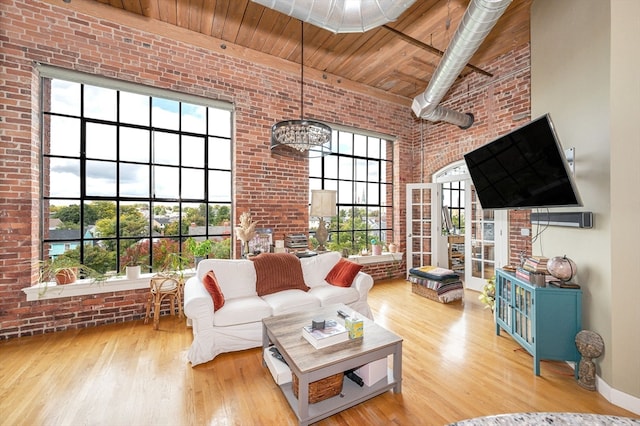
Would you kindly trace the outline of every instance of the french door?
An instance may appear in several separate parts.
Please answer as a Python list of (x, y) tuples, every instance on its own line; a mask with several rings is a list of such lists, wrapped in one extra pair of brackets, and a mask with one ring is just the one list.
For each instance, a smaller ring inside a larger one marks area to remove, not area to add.
[(465, 247), (465, 288), (481, 291), (487, 279), (494, 278), (496, 268), (502, 267), (507, 263), (508, 255), (507, 211), (503, 210), (483, 210), (477, 199), (475, 188), (469, 179), (466, 194), (465, 206), (466, 216), (470, 222), (466, 229), (465, 241), (469, 242)]
[(441, 210), (441, 195), (438, 189), (439, 185), (435, 184), (407, 184), (406, 189), (407, 233), (406, 241), (407, 253), (407, 276), (411, 268), (435, 264), (435, 253), (437, 253), (438, 237), (442, 229)]
[[(483, 210), (478, 201), (471, 180), (466, 178), (465, 202), (465, 274), (464, 279), (466, 288), (481, 291), (487, 280), (495, 275), (495, 269), (507, 264), (508, 250), (507, 211), (502, 210)], [(442, 207), (441, 184), (431, 183), (427, 184), (407, 184), (406, 210), (407, 214), (407, 235), (406, 239), (407, 255), (407, 276), (411, 268), (427, 265), (439, 265), (438, 259), (440, 250), (447, 251), (446, 239), (441, 238), (443, 228), (441, 211)]]

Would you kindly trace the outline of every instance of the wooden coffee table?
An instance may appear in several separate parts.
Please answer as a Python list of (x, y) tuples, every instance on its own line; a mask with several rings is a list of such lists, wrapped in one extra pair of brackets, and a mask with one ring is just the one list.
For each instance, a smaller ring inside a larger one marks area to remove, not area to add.
[[(299, 420), (300, 425), (307, 425), (318, 421), (392, 389), (396, 393), (401, 393), (402, 367), (402, 338), (356, 313), (364, 322), (364, 337), (352, 340), (320, 349), (316, 349), (302, 337), (302, 327), (311, 323), (313, 318), (334, 319), (344, 325), (344, 320), (337, 315), (338, 308), (352, 315), (353, 310), (342, 304), (325, 307), (310, 311), (276, 316), (263, 319), (263, 348), (267, 348), (271, 342), (276, 346), (297, 378), (299, 383), (298, 398), (294, 396), (291, 382), (279, 386)], [(308, 404), (308, 384), (319, 380), (363, 365), (386, 357), (393, 354), (393, 369), (388, 371), (387, 377), (369, 386), (360, 387), (345, 377), (341, 394), (313, 404)]]

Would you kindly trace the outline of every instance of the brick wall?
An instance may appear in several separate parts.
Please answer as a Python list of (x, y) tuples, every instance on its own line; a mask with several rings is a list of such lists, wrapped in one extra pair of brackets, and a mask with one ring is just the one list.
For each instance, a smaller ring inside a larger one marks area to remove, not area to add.
[[(306, 161), (273, 159), (269, 151), (270, 126), (278, 120), (298, 117), (299, 75), (293, 66), (290, 73), (261, 65), (241, 54), (233, 56), (217, 47), (202, 47), (211, 41), (184, 42), (184, 37), (172, 39), (154, 33), (156, 24), (144, 30), (139, 26), (125, 23), (138, 19), (124, 13), (117, 19), (98, 18), (75, 9), (79, 7), (103, 8), (98, 2), (77, 2), (69, 5), (28, 0), (5, 0), (0, 5), (0, 52), (2, 71), (0, 75), (0, 115), (2, 134), (0, 147), (0, 338), (7, 338), (137, 319), (144, 315), (145, 290), (100, 295), (27, 302), (21, 289), (32, 284), (37, 277), (30, 260), (39, 258), (39, 88), (38, 63), (235, 103), (234, 197), (236, 219), (243, 211), (250, 211), (261, 227), (271, 227), (278, 240), (286, 234), (307, 231), (308, 171)], [(432, 173), (450, 162), (462, 158), (462, 153), (517, 124), (517, 118), (527, 116), (529, 109), (528, 67), (520, 75), (516, 70), (528, 62), (528, 46), (494, 64), (492, 71), (507, 77), (494, 84), (488, 84), (485, 77), (469, 76), (456, 85), (448, 104), (476, 114), (477, 124), (467, 132), (447, 124), (425, 124), (425, 143), (420, 140), (420, 126), (410, 109), (410, 101), (396, 102), (388, 97), (347, 90), (344, 86), (305, 79), (305, 115), (329, 122), (398, 136), (394, 156), (394, 206), (395, 240), (405, 252), (405, 183), (415, 182), (424, 173), (428, 182)], [(376, 279), (388, 277), (386, 266), (367, 266)], [(420, 158), (424, 150), (426, 161), (421, 165)], [(109, 14), (120, 13), (109, 7)]]
[[(458, 111), (473, 114), (475, 119), (473, 126), (467, 130), (463, 130), (456, 126), (444, 123), (424, 122), (421, 135), (419, 130), (415, 136), (414, 150), (416, 155), (413, 182), (431, 182), (433, 174), (450, 164), (463, 159), (464, 153), (489, 142), (512, 129), (521, 126), (530, 120), (530, 64), (529, 46), (526, 45), (499, 58), (491, 64), (483, 68), (495, 76), (488, 77), (473, 73), (460, 80), (452, 88), (443, 105)], [(520, 252), (531, 255), (530, 238), (519, 235), (521, 228), (531, 228), (529, 221), (529, 211), (510, 211), (509, 215), (510, 249), (510, 262), (518, 261)], [(421, 168), (419, 158), (425, 158)]]

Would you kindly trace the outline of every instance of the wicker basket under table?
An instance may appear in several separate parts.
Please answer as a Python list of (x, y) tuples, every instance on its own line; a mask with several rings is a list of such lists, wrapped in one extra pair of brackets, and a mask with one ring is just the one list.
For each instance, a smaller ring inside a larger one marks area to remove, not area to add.
[[(344, 373), (339, 373), (309, 384), (308, 401), (311, 404), (322, 401), (337, 395), (342, 391)], [(298, 399), (298, 389), (299, 385), (297, 376), (292, 373), (292, 388), (294, 396)]]

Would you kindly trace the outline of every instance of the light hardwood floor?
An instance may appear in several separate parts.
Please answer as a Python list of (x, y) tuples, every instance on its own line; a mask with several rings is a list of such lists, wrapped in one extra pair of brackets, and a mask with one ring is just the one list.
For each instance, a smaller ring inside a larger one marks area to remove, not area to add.
[[(18, 339), (0, 342), (0, 425), (294, 425), (297, 420), (266, 369), (262, 366), (260, 348), (221, 355), (211, 362), (192, 368), (185, 360), (192, 336), (184, 321), (172, 317), (161, 317), (158, 331), (140, 321)], [(376, 283), (370, 294), (370, 303), (379, 323), (403, 337), (403, 385), (401, 394), (387, 393), (322, 421), (317, 425), (442, 425), (468, 418), (508, 412), (550, 411), (597, 413), (633, 417), (639, 417), (609, 403), (596, 392), (587, 391), (578, 386), (569, 367), (562, 362), (542, 362), (540, 377), (533, 375), (531, 357), (506, 335), (496, 336), (491, 311), (483, 309), (474, 292), (467, 291), (465, 303), (443, 305), (413, 294), (409, 283), (400, 280)]]

